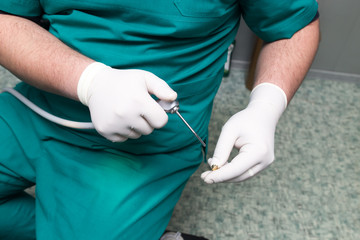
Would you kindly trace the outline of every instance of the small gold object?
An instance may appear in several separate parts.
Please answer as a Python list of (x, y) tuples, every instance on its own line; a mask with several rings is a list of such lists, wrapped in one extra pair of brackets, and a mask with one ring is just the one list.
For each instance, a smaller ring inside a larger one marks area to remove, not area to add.
[(212, 171), (218, 170), (220, 168), (218, 166), (214, 164), (214, 165), (211, 166)]

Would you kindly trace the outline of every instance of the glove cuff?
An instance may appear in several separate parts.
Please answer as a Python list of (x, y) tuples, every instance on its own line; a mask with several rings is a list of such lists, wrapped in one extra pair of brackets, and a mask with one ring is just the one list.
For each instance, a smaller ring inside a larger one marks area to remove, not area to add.
[(77, 86), (77, 94), (79, 99), (81, 103), (87, 106), (88, 106), (89, 96), (89, 92), (93, 81), (98, 72), (106, 68), (110, 68), (110, 67), (102, 63), (98, 62), (94, 62), (87, 66), (81, 75)]
[(249, 106), (260, 103), (267, 106), (267, 108), (269, 107), (273, 110), (270, 112), (274, 113), (278, 120), (286, 108), (287, 106), (287, 97), (285, 93), (281, 88), (274, 84), (270, 83), (261, 83), (254, 88), (251, 93), (250, 98)]

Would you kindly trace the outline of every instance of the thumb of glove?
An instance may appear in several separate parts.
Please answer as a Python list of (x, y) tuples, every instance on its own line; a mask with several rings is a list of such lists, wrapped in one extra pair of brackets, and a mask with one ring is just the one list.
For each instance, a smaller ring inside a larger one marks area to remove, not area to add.
[[(229, 126), (232, 124), (227, 123), (223, 128), (215, 148), (213, 158), (208, 159), (208, 163), (212, 170), (213, 171), (207, 171), (201, 174), (201, 178), (207, 183), (212, 184), (210, 183), (220, 182), (224, 181), (223, 176), (224, 175), (220, 173), (225, 170), (220, 168), (224, 167), (223, 166), (227, 165), (231, 152), (237, 139), (237, 137)], [(214, 170), (217, 170), (215, 174)]]
[(166, 82), (155, 75), (149, 72), (145, 72), (147, 73), (146, 79), (145, 77), (146, 83), (146, 84), (149, 94), (152, 94), (159, 98), (159, 99), (167, 101), (172, 101), (176, 100), (177, 96), (177, 93), (172, 89), (170, 87)]

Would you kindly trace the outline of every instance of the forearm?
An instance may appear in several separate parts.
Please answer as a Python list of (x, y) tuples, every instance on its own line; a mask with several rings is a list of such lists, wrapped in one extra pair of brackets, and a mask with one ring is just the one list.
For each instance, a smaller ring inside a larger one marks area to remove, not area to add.
[(51, 34), (36, 24), (26, 19), (10, 15), (0, 14), (0, 64), (6, 68), (23, 81), (43, 90), (77, 100), (77, 86), (78, 80), (82, 72), (93, 60), (86, 57), (71, 49)]
[(259, 56), (255, 77), (255, 86), (261, 83), (268, 82), (276, 85), (283, 89), (287, 97), (288, 102), (290, 101), (303, 80), (311, 65), (316, 53), (320, 39), (319, 24), (319, 20), (316, 20), (293, 35), (292, 39), (285, 39), (265, 44)]

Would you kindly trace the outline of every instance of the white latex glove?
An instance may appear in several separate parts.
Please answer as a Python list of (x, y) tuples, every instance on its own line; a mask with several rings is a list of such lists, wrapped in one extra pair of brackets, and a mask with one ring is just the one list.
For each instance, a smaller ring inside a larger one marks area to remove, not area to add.
[[(239, 182), (248, 179), (264, 169), (274, 161), (274, 136), (277, 123), (287, 104), (287, 99), (283, 90), (274, 84), (266, 83), (262, 83), (255, 87), (251, 93), (250, 97), (250, 101), (247, 107), (230, 118), (223, 127), (215, 149), (213, 157), (208, 160), (209, 166), (217, 165), (220, 169), (213, 171), (206, 171), (200, 176), (206, 183), (233, 182)], [(228, 163), (228, 159), (234, 146), (239, 150), (239, 154)]]
[(168, 116), (161, 107), (149, 94), (153, 94), (161, 100), (172, 101), (176, 100), (177, 94), (168, 86), (166, 82), (149, 72), (142, 70), (117, 70), (98, 62), (91, 64), (85, 69), (80, 78), (77, 89), (79, 100), (85, 105), (89, 107), (92, 121), (99, 134), (114, 142), (121, 142), (125, 141), (129, 138), (134, 139), (138, 138), (142, 135), (148, 135), (156, 128), (161, 128), (168, 122)]

